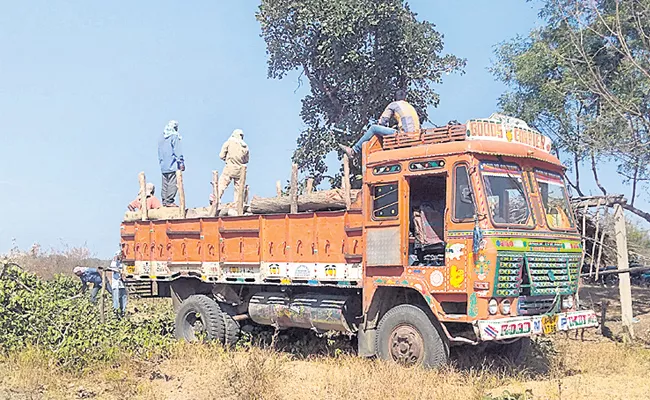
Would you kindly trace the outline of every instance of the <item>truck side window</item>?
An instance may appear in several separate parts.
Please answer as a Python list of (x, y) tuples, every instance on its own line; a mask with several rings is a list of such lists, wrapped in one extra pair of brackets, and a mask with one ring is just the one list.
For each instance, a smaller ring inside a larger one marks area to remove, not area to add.
[(455, 188), (454, 211), (454, 215), (455, 219), (460, 221), (474, 218), (475, 208), (469, 183), (469, 179), (466, 165), (460, 165), (455, 168)]
[(389, 184), (385, 184), (375, 185), (373, 188), (373, 216), (377, 219), (392, 218), (398, 216), (398, 183), (391, 183)]

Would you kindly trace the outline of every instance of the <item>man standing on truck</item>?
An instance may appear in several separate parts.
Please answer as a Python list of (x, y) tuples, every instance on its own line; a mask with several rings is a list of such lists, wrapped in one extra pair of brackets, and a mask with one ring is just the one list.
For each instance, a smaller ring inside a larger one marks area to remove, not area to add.
[[(147, 209), (156, 209), (162, 207), (161, 202), (156, 198), (154, 194), (155, 190), (155, 187), (153, 183), (147, 183), (145, 189), (147, 194), (146, 199)], [(131, 212), (137, 210), (141, 208), (140, 193), (139, 193), (136, 199), (129, 203), (128, 208)]]
[[(395, 100), (388, 105), (382, 114), (377, 124), (373, 124), (359, 140), (351, 147), (339, 144), (340, 148), (351, 158), (360, 153), (363, 144), (371, 139), (375, 135), (382, 136), (392, 135), (399, 131), (407, 133), (415, 132), (419, 132), (420, 128), (420, 122), (416, 110), (406, 100), (406, 90), (398, 90), (395, 95)], [(389, 125), (393, 118), (397, 121), (397, 129), (391, 128)]]
[(181, 148), (181, 138), (178, 131), (178, 122), (174, 120), (170, 120), (164, 130), (158, 142), (158, 154), (162, 175), (162, 188), (161, 193), (162, 201), (162, 205), (166, 207), (179, 207), (174, 203), (177, 191), (176, 170), (185, 171), (185, 166)]
[(243, 188), (243, 183), (240, 178), (243, 167), (249, 162), (249, 149), (244, 139), (244, 132), (240, 129), (235, 129), (232, 133), (231, 137), (223, 144), (220, 154), (220, 159), (226, 162), (225, 167), (219, 179), (219, 189), (218, 196), (220, 201), (223, 194), (232, 180), (234, 183), (234, 198), (236, 202)]
[[(74, 274), (79, 277), (82, 283), (82, 292), (86, 292), (89, 283), (93, 283), (93, 288), (91, 289), (90, 300), (92, 303), (96, 303), (96, 297), (102, 287), (102, 278), (99, 272), (96, 268), (92, 268), (80, 266), (76, 266), (73, 270)], [(106, 290), (111, 294), (111, 286), (107, 281), (106, 286)]]

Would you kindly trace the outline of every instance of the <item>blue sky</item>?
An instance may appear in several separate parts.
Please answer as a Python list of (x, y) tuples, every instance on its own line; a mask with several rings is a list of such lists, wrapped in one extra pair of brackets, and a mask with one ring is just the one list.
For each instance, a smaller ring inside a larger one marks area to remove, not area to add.
[[(46, 247), (87, 245), (97, 256), (106, 257), (118, 246), (120, 222), (127, 203), (138, 193), (137, 173), (143, 170), (160, 191), (160, 177), (156, 149), (157, 139), (169, 118), (179, 120), (186, 162), (185, 184), (188, 207), (207, 205), (212, 170), (224, 167), (218, 156), (220, 146), (235, 128), (243, 129), (252, 152), (248, 180), (253, 195), (273, 195), (276, 179), (288, 180), (292, 153), (302, 125), (299, 115), (300, 101), (307, 88), (297, 90), (296, 73), (280, 81), (267, 79), (265, 46), (254, 16), (257, 1), (130, 1), (92, 2), (80, 0), (5, 2), (0, 8), (0, 94), (1, 137), (5, 160), (0, 182), (0, 253), (10, 249), (13, 237), (21, 249), (37, 242)], [(487, 72), (494, 44), (527, 32), (538, 23), (534, 4), (521, 0), (418, 0), (409, 2), (421, 18), (432, 21), (445, 36), (445, 51), (468, 59), (466, 75), (449, 75), (437, 89), (441, 96), (440, 107), (429, 112), (434, 123), (488, 116), (496, 109), (496, 100), (505, 88)], [(621, 188), (620, 179), (606, 171), (602, 179), (616, 189)], [(233, 197), (230, 190), (223, 199)]]

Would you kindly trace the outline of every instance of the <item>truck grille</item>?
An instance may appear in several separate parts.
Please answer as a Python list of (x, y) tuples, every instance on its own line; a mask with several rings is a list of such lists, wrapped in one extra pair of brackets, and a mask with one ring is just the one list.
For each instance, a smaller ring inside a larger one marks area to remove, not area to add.
[(521, 296), (518, 300), (518, 315), (537, 315), (550, 312), (554, 304), (555, 296)]
[(577, 288), (577, 278), (579, 258), (571, 257), (564, 255), (556, 255), (544, 254), (542, 255), (526, 255), (526, 261), (530, 282), (530, 293), (533, 295), (543, 295), (568, 294), (574, 293)]
[(522, 295), (540, 296), (562, 294), (572, 294), (577, 290), (580, 256), (572, 254), (535, 253), (500, 253), (497, 259), (497, 270), (494, 295), (498, 297), (513, 297)]

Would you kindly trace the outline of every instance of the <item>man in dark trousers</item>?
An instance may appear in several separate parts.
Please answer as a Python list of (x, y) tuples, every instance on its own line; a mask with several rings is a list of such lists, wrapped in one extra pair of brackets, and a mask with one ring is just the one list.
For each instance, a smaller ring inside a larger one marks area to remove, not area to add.
[(162, 203), (163, 207), (179, 207), (174, 203), (177, 192), (176, 170), (184, 171), (185, 167), (181, 147), (181, 138), (178, 131), (178, 121), (170, 120), (165, 128), (158, 142), (158, 152), (159, 162), (162, 174), (162, 187), (161, 191)]

